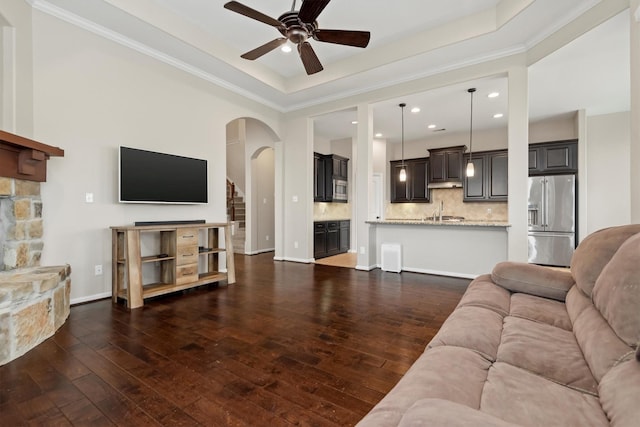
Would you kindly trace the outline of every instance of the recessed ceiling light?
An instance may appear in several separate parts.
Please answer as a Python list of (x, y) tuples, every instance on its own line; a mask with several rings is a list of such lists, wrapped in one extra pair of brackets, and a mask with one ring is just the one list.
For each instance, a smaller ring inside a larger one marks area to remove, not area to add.
[(411, 110), (412, 113), (417, 113), (421, 111), (422, 110), (418, 107), (413, 107)]
[(488, 98), (495, 98), (499, 96), (500, 95), (499, 92), (492, 92), (488, 94)]
[(503, 114), (501, 113), (497, 113), (493, 115), (493, 118), (502, 118), (503, 116)]
[(431, 129), (435, 129), (436, 127), (436, 125), (435, 124), (432, 124), (428, 125), (428, 128)]
[(359, 122), (355, 120), (351, 122), (353, 125), (359, 124), (357, 123)]
[(383, 136), (383, 134), (381, 133), (377, 133), (376, 132), (375, 137), (379, 137), (378, 138)]

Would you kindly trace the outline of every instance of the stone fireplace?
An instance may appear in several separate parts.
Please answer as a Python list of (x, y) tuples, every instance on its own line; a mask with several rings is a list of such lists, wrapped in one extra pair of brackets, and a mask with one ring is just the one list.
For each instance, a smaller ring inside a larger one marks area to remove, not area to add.
[(51, 156), (64, 156), (63, 150), (2, 131), (0, 131), (0, 366), (22, 355), (55, 333), (68, 317), (70, 304), (70, 265), (45, 267), (39, 266), (43, 247), (43, 208), (40, 193), (40, 184), (46, 180), (46, 161)]

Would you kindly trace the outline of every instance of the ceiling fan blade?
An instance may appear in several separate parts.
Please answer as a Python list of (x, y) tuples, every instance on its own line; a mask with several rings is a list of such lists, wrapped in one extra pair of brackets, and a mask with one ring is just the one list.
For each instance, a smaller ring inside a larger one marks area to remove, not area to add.
[(224, 8), (256, 20), (267, 24), (276, 27), (280, 27), (284, 25), (281, 22), (262, 13), (240, 3), (236, 1), (230, 1), (224, 5)]
[(303, 0), (298, 16), (301, 21), (305, 23), (313, 23), (328, 4), (331, 0)]
[(323, 29), (318, 29), (313, 34), (313, 38), (319, 41), (337, 44), (346, 45), (364, 48), (368, 45), (370, 38), (370, 32), (366, 31), (331, 30)]
[(314, 74), (323, 70), (323, 67), (313, 49), (311, 45), (307, 41), (302, 43), (298, 44), (298, 50), (302, 61), (306, 71), (308, 75)]
[(271, 41), (257, 48), (245, 53), (241, 57), (248, 60), (254, 60), (275, 49), (285, 43), (289, 39), (282, 37), (284, 38), (279, 38)]

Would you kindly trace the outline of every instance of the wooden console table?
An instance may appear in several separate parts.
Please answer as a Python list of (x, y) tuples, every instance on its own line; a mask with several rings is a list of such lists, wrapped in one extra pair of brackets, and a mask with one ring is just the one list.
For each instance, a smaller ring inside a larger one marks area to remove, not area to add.
[[(206, 223), (202, 224), (135, 226), (112, 226), (112, 299), (115, 304), (120, 297), (125, 300), (129, 308), (143, 307), (144, 299), (224, 280), (229, 284), (235, 283), (235, 270), (230, 225), (226, 223)], [(159, 268), (159, 272), (151, 275), (160, 280), (146, 284), (143, 275), (143, 266), (148, 263)], [(142, 252), (141, 237), (146, 234), (150, 235), (149, 240), (153, 253), (143, 256)], [(222, 252), (226, 254), (227, 273), (219, 272), (219, 256)], [(225, 248), (219, 247), (219, 230), (224, 230)]]

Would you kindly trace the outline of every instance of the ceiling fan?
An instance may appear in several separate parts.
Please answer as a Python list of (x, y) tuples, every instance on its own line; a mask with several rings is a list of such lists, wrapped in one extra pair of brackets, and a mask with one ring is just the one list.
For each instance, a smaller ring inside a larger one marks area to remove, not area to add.
[(296, 45), (303, 64), (308, 75), (322, 71), (323, 67), (311, 45), (308, 41), (311, 38), (318, 41), (364, 48), (368, 45), (370, 38), (370, 31), (358, 31), (323, 29), (318, 28), (317, 18), (331, 0), (303, 0), (302, 5), (299, 11), (295, 10), (296, 0), (293, 0), (291, 11), (283, 13), (277, 20), (236, 1), (231, 1), (225, 4), (224, 8), (275, 27), (283, 36), (267, 43), (242, 55), (243, 59), (254, 60), (273, 50), (289, 41)]

